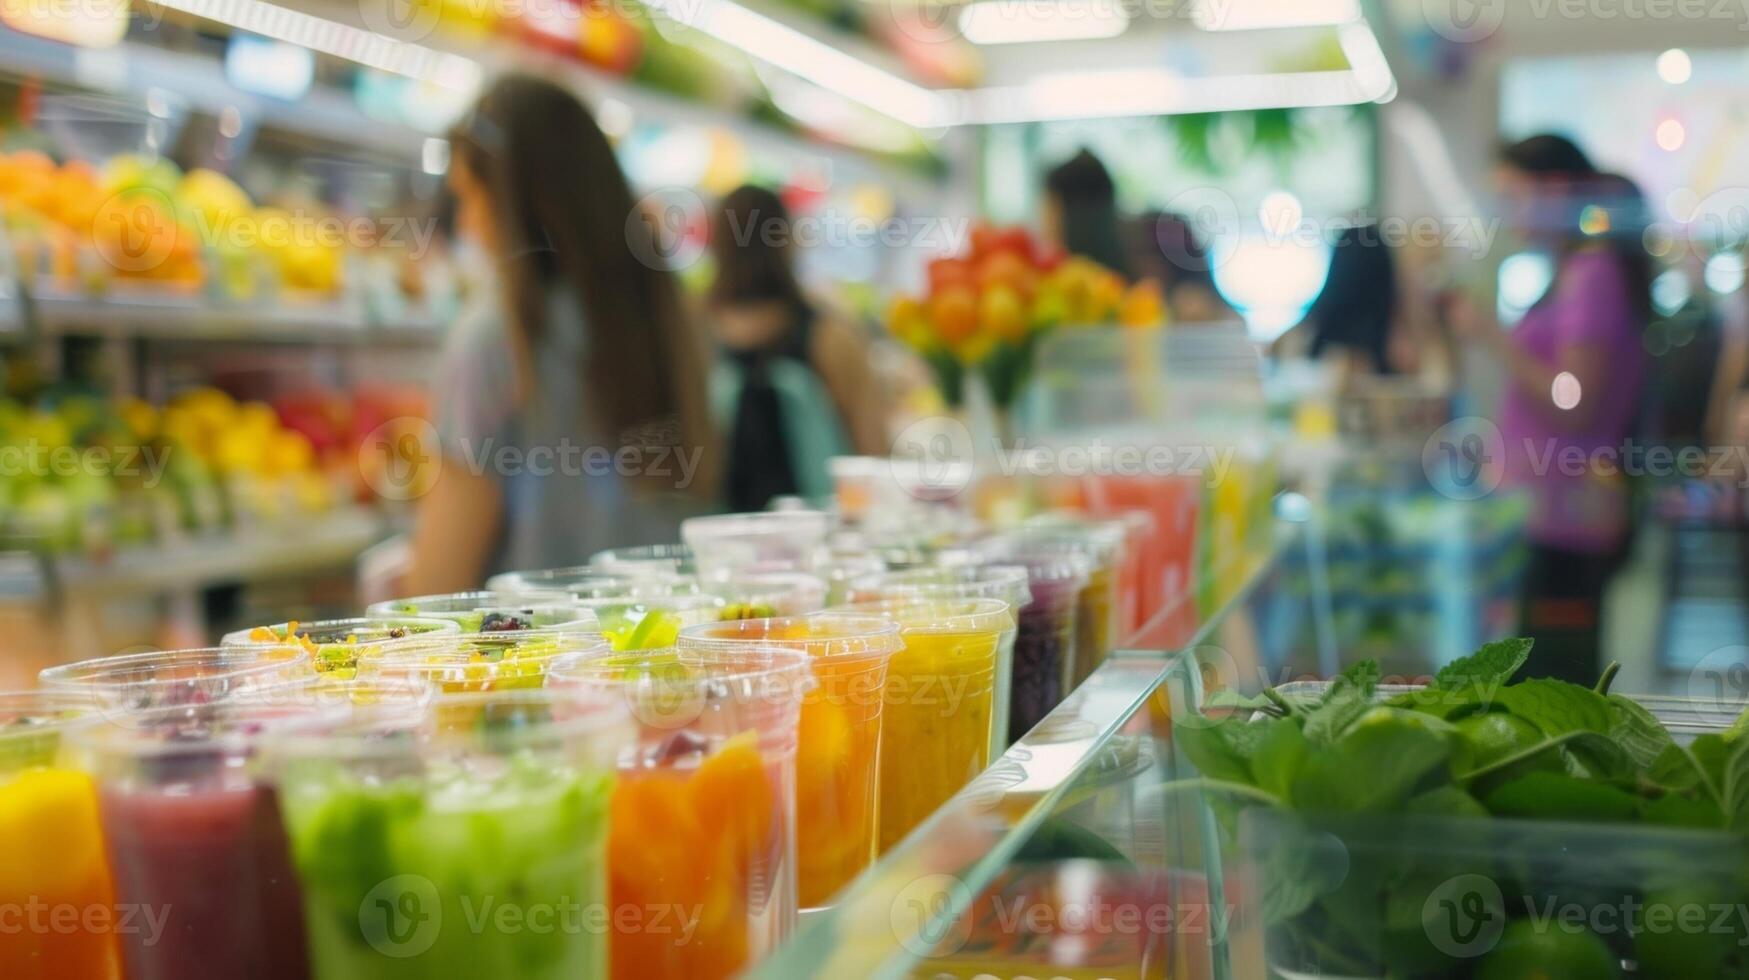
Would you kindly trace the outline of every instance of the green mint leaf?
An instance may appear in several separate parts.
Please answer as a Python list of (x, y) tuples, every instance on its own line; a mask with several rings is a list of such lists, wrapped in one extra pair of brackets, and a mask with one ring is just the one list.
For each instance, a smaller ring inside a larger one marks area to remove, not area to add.
[(1716, 830), (1724, 827), (1724, 817), (1716, 802), (1705, 796), (1693, 797), (1670, 793), (1649, 802), (1642, 807), (1640, 816), (1643, 822), (1657, 826)]
[(1687, 746), (1671, 743), (1647, 768), (1643, 778), (1652, 786), (1672, 793), (1697, 795), (1709, 801), (1722, 814), (1726, 813), (1722, 789), (1726, 757), (1730, 749), (1719, 735), (1710, 734), (1698, 737)]
[(1486, 808), (1471, 795), (1454, 785), (1446, 785), (1422, 794), (1409, 800), (1404, 808), (1407, 813), (1429, 816), (1470, 818), (1489, 816)]
[(1259, 787), (1284, 800), (1290, 795), (1293, 780), (1299, 771), (1309, 751), (1309, 744), (1298, 724), (1286, 720), (1283, 724), (1272, 726), (1260, 741), (1251, 760), (1252, 781)]
[(1749, 828), (1749, 741), (1740, 740), (1728, 744), (1729, 752), (1725, 762), (1723, 780), (1721, 788), (1723, 808), (1731, 829), (1741, 831)]
[(1552, 737), (1574, 732), (1609, 733), (1613, 719), (1610, 703), (1605, 697), (1587, 688), (1561, 681), (1549, 679), (1535, 679), (1501, 689), (1497, 697), (1499, 704)]
[(1339, 737), (1350, 725), (1374, 706), (1373, 699), (1381, 673), (1377, 663), (1369, 660), (1355, 663), (1334, 678), (1330, 687), (1317, 707), (1306, 713), (1304, 733), (1308, 740), (1317, 743), (1329, 743)]
[(1668, 731), (1648, 710), (1630, 698), (1622, 695), (1608, 695), (1611, 718), (1608, 734), (1641, 769), (1650, 767), (1674, 742)]
[(1410, 796), (1423, 779), (1448, 766), (1456, 739), (1451, 733), (1439, 731), (1408, 714), (1381, 707), (1380, 712), (1353, 726), (1330, 746), (1307, 756), (1293, 782), (1292, 803), (1306, 812), (1329, 813), (1381, 812), (1394, 809)]
[(1202, 718), (1195, 724), (1179, 724), (1174, 727), (1175, 738), (1181, 750), (1202, 776), (1222, 781), (1253, 785), (1251, 761), (1262, 741), (1276, 725), (1292, 723), (1278, 718), (1253, 722), (1238, 714), (1221, 720)]
[(1749, 708), (1745, 708), (1738, 716), (1723, 736), (1727, 742), (1737, 742), (1745, 733), (1749, 733)]
[(1617, 788), (1564, 774), (1551, 772), (1533, 772), (1507, 783), (1490, 793), (1484, 802), (1488, 810), (1499, 816), (1533, 819), (1614, 822), (1630, 820), (1640, 807), (1636, 797)]
[(1484, 645), (1475, 653), (1448, 664), (1437, 673), (1434, 685), (1446, 690), (1456, 690), (1478, 686), (1494, 690), (1510, 681), (1527, 660), (1534, 642), (1526, 637), (1492, 642)]

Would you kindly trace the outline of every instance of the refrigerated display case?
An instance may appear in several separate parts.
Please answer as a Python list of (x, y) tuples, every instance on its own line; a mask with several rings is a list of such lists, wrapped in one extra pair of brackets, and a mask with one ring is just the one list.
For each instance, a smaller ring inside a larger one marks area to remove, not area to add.
[[(1471, 922), (1435, 929), (1446, 899), (1462, 914), (1474, 911), (1467, 875), (1483, 875), (1511, 901), (1698, 901), (1707, 894), (1733, 902), (1746, 887), (1731, 870), (1743, 867), (1744, 841), (1733, 833), (1640, 825), (1448, 817), (1361, 818), (1314, 826), (1279, 808), (1241, 806), (1189, 762), (1173, 720), (1195, 719), (1213, 690), (1251, 696), (1273, 686), (1293, 697), (1315, 695), (1330, 675), (1304, 662), (1269, 622), (1287, 603), (1309, 608), (1321, 600), (1296, 584), (1295, 568), (1319, 557), (1306, 523), (1273, 522), (1267, 552), (1184, 643), (1170, 649), (1116, 651), (1040, 725), (815, 917), (757, 975), (970, 978), (984, 976), (1233, 978), (1390, 975), (1468, 976), (1482, 947), (1464, 945)], [(1744, 705), (1630, 695), (1680, 743), (1725, 731)], [(1431, 680), (1439, 664), (1434, 635), (1396, 634), (1391, 694)], [(1729, 947), (1635, 948), (1621, 937), (1610, 937), (1609, 954), (1666, 964), (1691, 955), (1735, 957)], [(1339, 647), (1338, 669), (1382, 652)], [(1728, 971), (1672, 972), (1660, 965), (1637, 976), (1726, 976)], [(1488, 892), (1482, 911), (1500, 912), (1496, 893)], [(1503, 913), (1488, 928), (1500, 944)]]

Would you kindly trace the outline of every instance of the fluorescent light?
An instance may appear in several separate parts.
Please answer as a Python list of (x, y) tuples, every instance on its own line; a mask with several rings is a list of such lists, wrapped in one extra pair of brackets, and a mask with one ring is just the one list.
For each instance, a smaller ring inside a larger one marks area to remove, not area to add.
[(960, 31), (969, 42), (982, 45), (1098, 39), (1114, 37), (1123, 33), (1129, 25), (1130, 15), (1116, 0), (1058, 0), (1054, 4), (1036, 0), (981, 0), (962, 7), (958, 21)]
[(408, 77), (446, 88), (469, 92), (478, 88), (484, 75), (480, 65), (469, 58), (390, 38), (379, 33), (256, 0), (154, 0), (158, 5), (269, 38), (273, 38), (390, 73)]
[(798, 30), (727, 0), (669, 0), (653, 4), (666, 12), (671, 2), (677, 20), (767, 63), (916, 128), (932, 128), (949, 124), (947, 105), (941, 95), (830, 46)]
[(1195, 0), (1192, 15), (1194, 23), (1204, 31), (1224, 31), (1331, 26), (1358, 21), (1361, 16), (1358, 0)]
[(1662, 80), (1671, 85), (1682, 85), (1691, 79), (1693, 70), (1692, 59), (1684, 49), (1674, 48), (1661, 53), (1656, 62), (1657, 72)]
[(299, 100), (310, 90), (314, 76), (314, 57), (309, 49), (281, 41), (271, 40), (246, 34), (234, 34), (228, 41), (225, 57), (225, 71), (234, 86), (242, 90), (287, 101)]
[[(1064, 119), (1155, 116), (1159, 115), (1360, 104), (1370, 101), (1351, 71), (1335, 71), (1218, 76), (1191, 79), (1181, 78), (1160, 68), (1139, 70), (1074, 72), (1043, 76), (1025, 85), (981, 88), (962, 93), (960, 122), (985, 125)], [(1127, 91), (1106, 88), (1120, 77), (1135, 86)]]
[(1397, 93), (1396, 81), (1377, 39), (1370, 26), (1362, 20), (1341, 26), (1338, 33), (1341, 48), (1365, 100), (1382, 103), (1391, 101)]

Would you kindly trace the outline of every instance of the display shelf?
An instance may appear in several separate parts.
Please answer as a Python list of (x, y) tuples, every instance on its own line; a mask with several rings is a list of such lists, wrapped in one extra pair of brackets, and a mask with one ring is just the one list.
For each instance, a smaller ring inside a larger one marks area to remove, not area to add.
[(181, 297), (122, 297), (39, 296), (32, 299), (37, 334), (45, 336), (85, 336), (179, 342), (389, 346), (434, 346), (443, 334), (436, 320), (420, 317), (391, 322), (372, 322), (344, 304), (326, 301), (267, 306), (214, 304)]
[[(991, 968), (951, 970), (946, 962), (965, 949), (976, 928), (974, 902), (1013, 869), (1033, 866), (1041, 855), (1074, 853), (1079, 831), (1066, 831), (1065, 814), (1090, 814), (1092, 822), (1123, 824), (1104, 835), (1105, 844), (1131, 861), (1151, 848), (1142, 822), (1133, 819), (1137, 788), (1158, 777), (1162, 751), (1151, 736), (1150, 703), (1155, 700), (1173, 667), (1172, 651), (1115, 651), (1044, 720), (836, 898), (832, 906), (807, 920), (795, 939), (754, 971), (754, 977), (843, 976), (890, 978), (973, 975)], [(1185, 646), (1198, 649), (1217, 640), (1233, 611), (1245, 605), (1254, 589), (1269, 581), (1277, 560), (1248, 554), (1236, 556), (1247, 572), (1236, 588), (1229, 585), (1215, 614), (1203, 620)], [(1285, 526), (1273, 530), (1272, 553), (1298, 548), (1299, 530)], [(1194, 610), (1206, 597), (1186, 594), (1179, 602)], [(1117, 975), (1134, 975), (1133, 965)]]
[(219, 533), (205, 534), (159, 545), (121, 550), (106, 558), (66, 557), (49, 562), (57, 586), (68, 596), (103, 599), (192, 591), (224, 584), (290, 577), (311, 572), (345, 567), (384, 536), (387, 525), (379, 511), (365, 507), (348, 507), (329, 514)]

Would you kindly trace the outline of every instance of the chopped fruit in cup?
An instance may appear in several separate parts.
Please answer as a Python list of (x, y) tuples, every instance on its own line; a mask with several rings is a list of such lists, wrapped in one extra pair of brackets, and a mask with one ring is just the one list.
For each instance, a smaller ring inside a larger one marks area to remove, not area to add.
[(455, 622), (463, 634), (559, 628), (596, 632), (599, 628), (592, 613), (580, 606), (575, 598), (563, 592), (498, 593), (485, 590), (387, 601), (374, 604), (367, 609), (367, 615), (386, 617), (415, 617)]
[(629, 706), (640, 727), (637, 747), (621, 754), (608, 831), (611, 977), (620, 980), (651, 977), (720, 978), (739, 974), (785, 939), (794, 924), (794, 764), (798, 707), (810, 681), (806, 657), (797, 651), (760, 647), (736, 654), (706, 657), (674, 649), (567, 659), (553, 669), (549, 687), (603, 693)]
[(723, 600), (715, 596), (700, 594), (630, 597), (584, 601), (584, 606), (598, 617), (602, 630), (615, 651), (636, 651), (662, 649), (673, 646), (682, 627), (717, 621), (722, 618)]
[(360, 660), (387, 654), (403, 644), (442, 635), (457, 635), (461, 629), (454, 621), (406, 617), (368, 617), (304, 624), (295, 621), (269, 626), (261, 626), (225, 636), (223, 646), (260, 646), (295, 643), (308, 652), (314, 670), (343, 679), (355, 678)]
[(489, 632), (458, 637), (426, 646), (408, 644), (363, 665), (368, 677), (424, 680), (442, 694), (473, 693), (543, 687), (547, 669), (558, 657), (574, 654), (606, 652), (599, 634), (573, 633), (557, 630)]
[(709, 653), (772, 644), (809, 653), (815, 687), (804, 696), (800, 717), (796, 768), (798, 895), (802, 909), (821, 907), (874, 860), (876, 849), (875, 805), (882, 718), (882, 693), (889, 659), (903, 647), (897, 626), (881, 618), (819, 616), (748, 620), (692, 627), (682, 632), (681, 648)]

